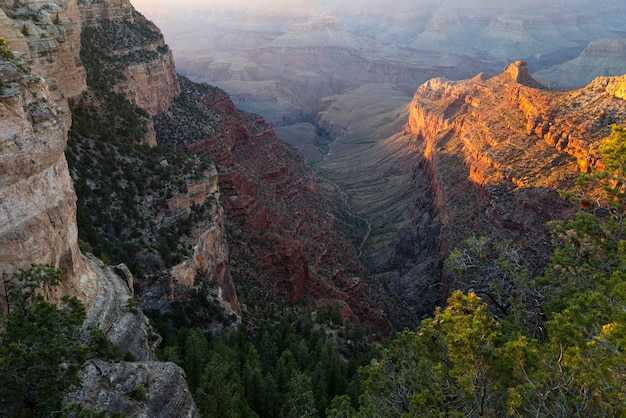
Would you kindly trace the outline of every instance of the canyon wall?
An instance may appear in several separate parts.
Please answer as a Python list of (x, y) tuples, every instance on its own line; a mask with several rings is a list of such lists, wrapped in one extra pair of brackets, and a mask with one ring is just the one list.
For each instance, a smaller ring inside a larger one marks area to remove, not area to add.
[[(81, 26), (105, 19), (131, 18), (132, 8), (129, 2), (100, 1), (91, 3), (61, 0), (55, 3), (33, 1), (25, 2), (17, 1), (0, 9), (0, 25), (3, 35), (15, 56), (0, 60), (0, 121), (0, 272), (4, 285), (0, 289), (0, 303), (5, 312), (6, 284), (19, 269), (28, 267), (33, 263), (49, 263), (62, 269), (64, 280), (57, 289), (43, 289), (47, 299), (55, 301), (63, 294), (76, 295), (88, 307), (88, 318), (85, 325), (99, 327), (122, 352), (128, 352), (137, 361), (112, 363), (99, 359), (92, 359), (82, 369), (83, 386), (72, 398), (90, 407), (111, 412), (121, 412), (134, 416), (198, 416), (181, 368), (173, 364), (154, 362), (154, 349), (159, 340), (152, 330), (146, 317), (133, 306), (132, 291), (133, 277), (123, 264), (113, 270), (91, 256), (85, 258), (79, 250), (76, 217), (76, 197), (64, 152), (71, 120), (68, 99), (77, 99), (87, 88), (85, 70), (81, 63)], [(141, 102), (147, 109), (161, 111), (176, 94), (176, 84), (165, 87), (172, 95), (153, 96)], [(147, 388), (146, 400), (139, 401), (132, 398), (131, 391), (141, 383)], [(164, 65), (152, 73), (169, 72), (174, 81), (173, 66)], [(155, 80), (150, 77), (145, 77), (146, 87)], [(158, 81), (163, 83), (163, 78), (157, 74)]]
[(250, 292), (256, 288), (261, 295), (266, 294), (292, 301), (304, 302), (314, 309), (318, 301), (339, 302), (345, 316), (353, 320), (359, 320), (387, 333), (392, 329), (385, 313), (390, 307), (371, 282), (367, 281), (352, 243), (338, 232), (327, 202), (316, 190), (315, 176), (298, 151), (279, 141), (272, 129), (258, 116), (238, 110), (224, 91), (204, 85), (195, 84), (181, 76), (182, 94), (166, 112), (155, 119), (159, 141), (187, 152), (208, 157), (218, 164), (221, 202), (230, 225), (229, 236), (239, 282)]
[[(108, 53), (115, 57), (122, 66), (123, 77), (119, 78), (113, 87), (114, 91), (124, 94), (131, 102), (145, 110), (152, 116), (162, 113), (169, 107), (174, 99), (180, 92), (172, 54), (167, 46), (159, 29), (142, 15), (136, 12), (129, 0), (122, 0), (118, 2), (88, 0), (79, 2), (79, 8), (83, 25), (87, 27), (94, 26), (99, 26), (105, 31)], [(132, 29), (140, 27), (144, 36), (138, 36)], [(126, 26), (130, 26), (131, 30), (127, 30)]]
[[(67, 127), (48, 90), (48, 85), (41, 76), (25, 73), (16, 63), (0, 61), (0, 72), (5, 85), (4, 92), (0, 97), (0, 173), (0, 197), (0, 267), (3, 280), (9, 280), (14, 272), (21, 268), (27, 268), (32, 263), (50, 263), (63, 269), (65, 280), (60, 290), (79, 296), (82, 301), (88, 303), (92, 301), (97, 284), (83, 280), (86, 270), (83, 258), (79, 250), (76, 221), (76, 198), (64, 153), (67, 137)], [(4, 286), (0, 291), (3, 302), (5, 290)]]
[(568, 92), (551, 92), (531, 77), (526, 62), (517, 61), (494, 77), (483, 74), (459, 82), (436, 77), (424, 83), (416, 91), (401, 125), (389, 136), (388, 125), (403, 112), (385, 112), (382, 99), (378, 109), (368, 108), (366, 99), (355, 90), (343, 95), (324, 99), (318, 113), (319, 124), (328, 128), (336, 138), (330, 145), (330, 152), (315, 166), (335, 183), (325, 188), (342, 190), (337, 199), (361, 223), (368, 222), (367, 234), (358, 224), (355, 230), (364, 236), (361, 259), (369, 271), (375, 273), (388, 289), (406, 301), (417, 317), (430, 314), (435, 305), (444, 303), (450, 289), (459, 284), (444, 263), (448, 254), (470, 237), (486, 237), (494, 242), (511, 241), (518, 247), (533, 274), (541, 274), (551, 252), (550, 220), (570, 218), (578, 209), (558, 193), (574, 189), (578, 175), (600, 167), (597, 143), (611, 132), (611, 126), (624, 120), (626, 109), (624, 98), (624, 77), (600, 77), (584, 88)]
[[(81, 19), (76, 0), (62, 0), (52, 3), (43, 1), (13, 2), (11, 6), (5, 6), (0, 12), (0, 25), (2, 25), (2, 34), (12, 50), (26, 60), (34, 73), (42, 76), (47, 82), (53, 103), (64, 110), (64, 119), (66, 124), (70, 123), (68, 100), (78, 98), (86, 88), (86, 74), (79, 57), (81, 44)], [(8, 12), (12, 18), (6, 17)]]

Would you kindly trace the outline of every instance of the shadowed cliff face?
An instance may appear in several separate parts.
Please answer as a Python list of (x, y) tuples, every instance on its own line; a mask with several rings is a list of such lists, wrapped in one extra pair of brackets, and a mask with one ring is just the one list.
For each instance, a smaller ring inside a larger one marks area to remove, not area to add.
[[(29, 267), (31, 263), (48, 263), (62, 268), (66, 279), (61, 290), (78, 296), (85, 302), (90, 302), (96, 285), (80, 279), (86, 270), (78, 245), (76, 221), (76, 198), (63, 151), (67, 140), (67, 128), (56, 108), (51, 106), (53, 102), (48, 91), (48, 86), (41, 77), (23, 73), (15, 64), (0, 60), (0, 73), (5, 84), (4, 94), (0, 95), (0, 117), (2, 121), (0, 128), (0, 196), (0, 269), (3, 280), (9, 280), (17, 269)], [(4, 295), (4, 286), (0, 291), (0, 296)]]
[[(152, 331), (147, 319), (132, 303), (132, 275), (123, 264), (114, 271), (91, 256), (85, 259), (79, 250), (76, 219), (76, 197), (64, 152), (67, 141), (70, 122), (68, 98), (78, 98), (86, 88), (85, 72), (79, 56), (82, 20), (76, 0), (58, 2), (20, 1), (2, 2), (0, 16), (1, 36), (6, 38), (17, 58), (0, 59), (0, 77), (2, 84), (0, 95), (0, 250), (0, 274), (3, 281), (11, 279), (13, 273), (34, 263), (49, 263), (61, 268), (64, 275), (63, 283), (55, 290), (44, 289), (45, 296), (54, 302), (63, 294), (75, 295), (86, 304), (89, 313), (85, 326), (100, 327), (122, 352), (130, 352), (139, 361), (126, 363), (109, 363), (101, 359), (93, 359), (80, 371), (84, 382), (81, 392), (70, 398), (96, 408), (138, 416), (198, 416), (194, 403), (187, 388), (182, 370), (177, 365), (154, 362), (154, 348), (159, 339)], [(89, 10), (89, 4), (81, 2), (82, 11), (92, 16), (117, 18), (117, 10), (131, 10), (130, 3), (98, 1), (96, 9)], [(110, 382), (125, 381), (129, 385), (143, 384), (148, 390), (146, 401), (139, 402), (129, 397), (130, 389), (111, 388)], [(0, 300), (4, 300), (5, 286), (0, 286)]]

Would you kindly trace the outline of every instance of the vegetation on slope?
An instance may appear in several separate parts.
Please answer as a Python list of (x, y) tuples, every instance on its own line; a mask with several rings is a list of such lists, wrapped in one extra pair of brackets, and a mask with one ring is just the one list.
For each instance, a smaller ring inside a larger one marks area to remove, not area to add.
[(626, 141), (626, 134), (619, 126), (601, 147), (607, 171), (593, 176), (594, 181), (606, 184), (604, 198), (613, 216), (598, 217), (582, 211), (574, 220), (553, 223), (554, 254), (542, 277), (531, 277), (512, 243), (491, 243), (481, 238), (470, 239), (450, 256), (447, 266), (459, 276), (467, 269), (482, 271), (486, 280), (472, 283), (475, 291), (457, 291), (414, 331), (406, 330), (381, 348), (370, 362), (356, 370), (371, 354), (359, 344), (348, 344), (346, 339), (332, 337), (327, 325), (341, 320), (330, 311), (317, 324), (306, 318), (286, 317), (271, 324), (261, 324), (251, 336), (243, 329), (227, 335), (205, 336), (197, 329), (176, 330), (172, 323), (160, 318), (157, 322), (166, 342), (160, 355), (185, 367), (203, 416), (220, 416), (230, 411), (231, 416), (289, 417), (294, 416), (364, 417), (379, 416), (623, 416), (626, 412), (626, 354), (626, 257), (624, 205), (619, 200), (623, 193), (624, 166), (611, 164), (612, 158), (620, 158), (620, 145)]
[(62, 281), (62, 271), (49, 265), (33, 265), (28, 269), (15, 272), (15, 280), (4, 284), (10, 287), (7, 297), (8, 314), (0, 318), (0, 417), (65, 416), (71, 411), (80, 412), (83, 417), (92, 416), (92, 412), (84, 410), (78, 405), (64, 405), (64, 397), (67, 390), (80, 386), (81, 381), (78, 372), (83, 362), (94, 355), (120, 359), (120, 353), (111, 347), (101, 330), (83, 329), (83, 323), (86, 317), (85, 307), (75, 297), (63, 296), (59, 307), (46, 301), (40, 292), (44, 289), (56, 286)]
[(176, 362), (186, 370), (187, 379), (202, 416), (261, 417), (324, 416), (334, 396), (348, 396), (357, 399), (359, 389), (355, 379), (358, 367), (367, 363), (372, 355), (373, 347), (362, 339), (363, 330), (343, 323), (338, 305), (317, 312), (315, 316), (300, 316), (290, 313), (275, 321), (263, 321), (252, 332), (243, 327), (224, 334), (204, 334), (200, 328), (180, 328), (170, 315), (157, 315), (153, 318), (164, 341), (159, 351), (160, 359)]
[(448, 301), (448, 307), (437, 309), (433, 318), (425, 319), (416, 331), (405, 331), (381, 352), (381, 357), (359, 371), (363, 389), (358, 410), (337, 399), (335, 412), (350, 416), (620, 416), (625, 415), (626, 363), (626, 251), (623, 194), (624, 165), (613, 161), (624, 159), (620, 151), (626, 140), (624, 129), (618, 126), (600, 147), (607, 171), (591, 177), (605, 186), (605, 202), (609, 203), (614, 216), (601, 218), (582, 212), (572, 221), (554, 223), (553, 236), (555, 251), (543, 276), (527, 280), (527, 273), (505, 245), (496, 253), (481, 239), (470, 240), (466, 246), (454, 252), (449, 261), (457, 267), (482, 269), (489, 280), (474, 284), (490, 303), (486, 303), (474, 293), (455, 292)]
[[(143, 110), (131, 104), (123, 95), (111, 92), (111, 88), (122, 74), (119, 69), (122, 65), (114, 55), (114, 46), (129, 47), (118, 33), (130, 36), (140, 44), (152, 42), (157, 35), (142, 25), (104, 22), (102, 26), (87, 28), (82, 33), (81, 58), (87, 70), (89, 91), (72, 106), (73, 123), (70, 131), (66, 155), (78, 197), (77, 210), (79, 237), (83, 243), (83, 249), (92, 252), (107, 263), (126, 263), (136, 276), (156, 272), (160, 268), (178, 264), (190, 251), (190, 243), (185, 242), (193, 227), (210, 207), (209, 203), (196, 208), (189, 217), (169, 225), (158, 223), (168, 208), (168, 200), (178, 193), (186, 193), (188, 185), (199, 181), (211, 163), (207, 160), (176, 152), (165, 146), (151, 147), (144, 144), (148, 130), (149, 115)], [(110, 36), (114, 41), (104, 42)]]

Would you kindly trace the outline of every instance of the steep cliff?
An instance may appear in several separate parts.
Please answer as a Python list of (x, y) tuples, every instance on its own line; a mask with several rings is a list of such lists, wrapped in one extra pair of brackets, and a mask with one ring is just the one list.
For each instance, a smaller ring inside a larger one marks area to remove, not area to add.
[[(81, 22), (76, 1), (52, 3), (15, 1), (3, 3), (0, 24), (10, 46), (14, 46), (16, 58), (4, 50), (0, 63), (0, 119), (0, 197), (0, 272), (3, 282), (10, 280), (14, 272), (33, 263), (48, 263), (62, 268), (64, 281), (56, 290), (45, 289), (45, 296), (54, 302), (63, 294), (75, 295), (86, 304), (89, 313), (85, 326), (95, 326), (103, 329), (107, 338), (137, 361), (110, 363), (102, 359), (93, 359), (82, 368), (83, 386), (78, 393), (68, 394), (68, 402), (78, 401), (89, 407), (110, 412), (123, 412), (131, 416), (198, 416), (185, 382), (183, 371), (177, 365), (154, 362), (154, 348), (159, 339), (152, 331), (146, 318), (137, 308), (132, 298), (133, 276), (123, 264), (114, 271), (91, 256), (86, 259), (78, 248), (76, 197), (64, 151), (67, 142), (70, 117), (68, 99), (77, 99), (86, 88), (84, 72), (79, 55)], [(134, 399), (132, 390), (141, 384), (145, 389), (145, 397), (140, 400)], [(190, 204), (203, 192), (197, 187), (190, 191)], [(4, 285), (0, 291), (0, 299), (4, 302)], [(228, 288), (231, 298), (235, 292)]]
[[(37, 1), (21, 2), (4, 2), (0, 16), (3, 34), (12, 50), (26, 59), (35, 74), (40, 75), (46, 79), (54, 103), (64, 109), (65, 115), (69, 116), (68, 100), (78, 97), (86, 88), (86, 76), (84, 68), (79, 58), (81, 43), (81, 20), (76, 0), (61, 0), (54, 2)], [(65, 123), (70, 123), (68, 118)]]
[[(86, 269), (83, 257), (79, 250), (76, 221), (76, 197), (63, 151), (67, 141), (67, 126), (49, 94), (48, 86), (41, 76), (31, 74), (16, 60), (12, 61), (0, 61), (0, 75), (4, 85), (4, 91), (0, 98), (0, 117), (2, 121), (0, 128), (0, 191), (0, 267), (3, 280), (9, 280), (14, 272), (33, 263), (48, 263), (61, 267), (64, 272), (65, 280), (61, 290), (79, 296), (82, 301), (90, 303), (95, 295), (97, 284), (84, 279)], [(4, 296), (4, 287), (0, 292), (0, 296)]]
[(180, 90), (171, 55), (159, 30), (133, 9), (128, 2), (97, 4), (95, 10), (86, 2), (80, 5), (84, 18), (81, 55), (87, 71), (90, 91), (74, 102), (73, 112), (74, 120), (67, 152), (79, 197), (78, 205), (82, 239), (88, 243), (95, 254), (115, 263), (126, 262), (136, 276), (134, 283), (138, 298), (144, 307), (168, 310), (171, 305), (194, 297), (201, 286), (200, 282), (217, 281), (214, 300), (224, 304), (227, 314), (241, 314), (230, 275), (222, 209), (218, 202), (220, 194), (217, 173), (210, 161), (180, 154), (157, 144), (151, 115), (161, 112), (170, 105)]
[(122, 7), (97, 13), (114, 16), (110, 18), (95, 17), (90, 15), (93, 10), (88, 3), (79, 8), (84, 16), (83, 41), (91, 44), (93, 53), (108, 56), (109, 60), (104, 60), (99, 57), (90, 55), (89, 51), (83, 50), (82, 59), (96, 61), (102, 66), (96, 75), (93, 71), (89, 78), (91, 83), (105, 83), (114, 91), (125, 95), (131, 102), (154, 116), (166, 110), (180, 91), (171, 52), (166, 45), (159, 29), (132, 8), (129, 2), (122, 2)]
[[(528, 65), (517, 61), (496, 77), (481, 74), (468, 80), (450, 81), (438, 77), (420, 85), (404, 117), (401, 110), (379, 114), (364, 105), (355, 106), (362, 98), (356, 92), (326, 99), (319, 112), (320, 124), (328, 126), (337, 136), (324, 160), (316, 165), (343, 192), (353, 214), (369, 222), (370, 228), (362, 247), (362, 259), (367, 269), (378, 277), (393, 292), (403, 296), (417, 315), (427, 315), (447, 294), (452, 279), (442, 266), (448, 252), (473, 236), (486, 236), (497, 242), (511, 240), (520, 247), (532, 270), (540, 273), (550, 252), (549, 221), (570, 217), (576, 209), (559, 197), (559, 190), (572, 190), (578, 175), (598, 163), (597, 142), (610, 133), (611, 125), (622, 121), (626, 110), (622, 96), (623, 77), (601, 77), (583, 89), (565, 93), (549, 92), (530, 77)], [(404, 127), (395, 126), (396, 134), (390, 135), (389, 129), (399, 117), (405, 122)], [(371, 122), (365, 127), (362, 120)]]

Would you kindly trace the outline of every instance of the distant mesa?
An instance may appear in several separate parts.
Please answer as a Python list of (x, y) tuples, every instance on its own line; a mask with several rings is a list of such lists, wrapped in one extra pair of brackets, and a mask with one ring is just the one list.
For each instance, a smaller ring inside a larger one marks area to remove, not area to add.
[(574, 89), (582, 87), (593, 81), (596, 77), (603, 76), (617, 76), (626, 73), (626, 39), (599, 39), (593, 41), (582, 51), (578, 57), (563, 63), (545, 69), (532, 74), (535, 78), (547, 85), (554, 88), (565, 89)]

